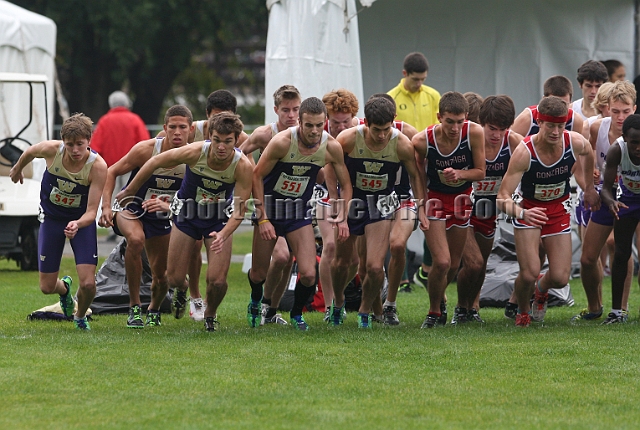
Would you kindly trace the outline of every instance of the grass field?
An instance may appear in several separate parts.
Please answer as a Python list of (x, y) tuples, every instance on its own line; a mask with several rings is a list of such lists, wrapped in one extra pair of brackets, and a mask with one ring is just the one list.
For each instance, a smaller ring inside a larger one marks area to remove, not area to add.
[[(586, 304), (579, 280), (572, 283), (576, 307), (549, 309), (545, 324), (535, 324), (529, 329), (516, 329), (499, 308), (480, 311), (487, 324), (419, 330), (426, 313), (428, 299), (425, 290), (399, 296), (398, 302), (402, 325), (394, 328), (376, 325), (372, 331), (358, 330), (354, 314), (349, 314), (343, 327), (326, 327), (319, 312), (308, 316), (312, 331), (302, 334), (288, 327), (274, 325), (250, 330), (244, 317), (250, 292), (240, 264), (232, 264), (229, 292), (219, 311), (220, 331), (206, 334), (200, 323), (164, 315), (162, 328), (135, 330), (125, 328), (126, 316), (95, 316), (90, 333), (76, 332), (71, 323), (26, 321), (29, 312), (55, 302), (58, 296), (43, 296), (37, 288), (37, 273), (18, 272), (12, 263), (0, 261), (0, 298), (4, 308), (0, 314), (0, 429), (65, 428), (206, 428), (273, 429), (324, 428), (373, 429), (458, 428), (462, 429), (531, 428), (591, 429), (596, 428), (637, 428), (640, 417), (638, 382), (640, 370), (638, 310), (639, 298), (637, 284), (631, 294), (631, 321), (625, 325), (570, 324), (568, 319)], [(62, 273), (74, 273), (73, 260), (64, 258)], [(449, 303), (455, 303), (455, 286), (448, 287)], [(610, 301), (608, 278), (604, 296)]]

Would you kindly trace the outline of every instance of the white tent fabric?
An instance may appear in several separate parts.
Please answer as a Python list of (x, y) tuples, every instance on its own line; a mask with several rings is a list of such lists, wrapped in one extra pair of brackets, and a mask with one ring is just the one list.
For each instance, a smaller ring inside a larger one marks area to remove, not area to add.
[(574, 86), (574, 99), (582, 98), (576, 79), (577, 68), (588, 59), (604, 60), (616, 59), (625, 64), (629, 81), (635, 77), (634, 62), (635, 0), (572, 0), (560, 2), (553, 0), (522, 1), (500, 0), (452, 0), (445, 2), (426, 0), (367, 0), (372, 6), (358, 14), (364, 90), (365, 95), (388, 90), (397, 85), (401, 77), (403, 57), (409, 52), (420, 51), (426, 55), (431, 65), (426, 83), (442, 93), (453, 90), (461, 92), (474, 91), (483, 96), (494, 94), (508, 94), (513, 98), (518, 110), (538, 102), (542, 95), (542, 84), (549, 76), (560, 74), (572, 79)]
[(268, 123), (276, 120), (271, 96), (281, 85), (290, 84), (297, 86), (303, 98), (314, 96), (320, 98), (326, 93), (334, 89), (343, 88), (350, 89), (362, 102), (363, 96), (358, 24), (356, 13), (355, 0), (267, 0), (267, 6), (270, 10), (266, 52), (265, 103), (265, 121)]
[[(47, 88), (47, 97), (50, 137), (53, 129), (54, 105), (54, 84), (56, 37), (56, 24), (50, 19), (26, 10), (4, 0), (0, 0), (0, 72), (10, 72), (46, 75), (48, 79)], [(16, 135), (29, 120), (29, 87), (25, 84), (0, 84), (0, 139)], [(34, 86), (34, 101), (33, 122), (21, 136), (33, 144), (46, 138), (44, 111), (44, 97), (41, 83)]]

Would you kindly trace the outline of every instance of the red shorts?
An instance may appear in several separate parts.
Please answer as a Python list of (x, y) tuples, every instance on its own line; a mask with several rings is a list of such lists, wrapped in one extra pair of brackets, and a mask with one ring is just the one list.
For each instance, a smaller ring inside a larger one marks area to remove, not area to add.
[(447, 230), (453, 226), (468, 228), (473, 206), (470, 198), (471, 188), (459, 194), (450, 194), (433, 191), (429, 191), (428, 195), (428, 199), (426, 207), (426, 215), (429, 220), (445, 220)]
[(479, 234), (488, 239), (494, 238), (496, 229), (496, 218), (495, 216), (487, 218), (479, 218), (475, 216), (471, 216), (470, 225), (474, 228), (474, 232)]
[(396, 213), (400, 211), (401, 209), (406, 208), (415, 213), (417, 213), (417, 206), (416, 202), (412, 199), (403, 199), (405, 200), (401, 200), (399, 207), (395, 210)]
[[(561, 234), (567, 234), (571, 232), (571, 198), (565, 198), (564, 200), (547, 202), (529, 199), (524, 199), (520, 202), (520, 206), (525, 209), (536, 207), (546, 208), (545, 214), (549, 218), (541, 230), (541, 237), (551, 236)], [(521, 220), (513, 218), (513, 224), (514, 228), (537, 228)]]

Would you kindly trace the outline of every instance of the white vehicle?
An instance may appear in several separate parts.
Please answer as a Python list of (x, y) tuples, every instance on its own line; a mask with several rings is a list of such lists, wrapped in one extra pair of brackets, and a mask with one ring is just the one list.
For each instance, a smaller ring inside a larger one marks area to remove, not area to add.
[[(26, 125), (14, 136), (0, 136), (0, 257), (15, 260), (22, 270), (38, 270), (38, 235), (40, 223), (38, 219), (40, 198), (40, 181), (33, 179), (33, 167), (31, 163), (23, 171), (25, 179), (23, 184), (14, 184), (9, 177), (10, 169), (17, 161), (22, 153), (27, 147), (36, 142), (30, 142), (20, 135), (31, 125), (34, 115), (34, 87), (42, 87), (44, 94), (44, 109), (45, 123), (48, 124), (48, 116), (46, 98), (46, 76), (20, 73), (0, 73), (0, 85), (29, 85), (29, 97), (28, 118), (25, 113)], [(46, 138), (49, 139), (49, 129), (46, 125)], [(17, 112), (24, 110), (17, 107)]]

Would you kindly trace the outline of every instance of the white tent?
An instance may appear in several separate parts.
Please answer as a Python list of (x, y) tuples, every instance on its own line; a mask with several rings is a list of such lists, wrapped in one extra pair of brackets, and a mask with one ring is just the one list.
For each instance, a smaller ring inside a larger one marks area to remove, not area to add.
[[(445, 2), (430, 0), (360, 0), (360, 5), (368, 6), (346, 24), (344, 16), (352, 17), (356, 9), (355, 0), (269, 0), (270, 14), (266, 64), (266, 98), (279, 86), (286, 83), (297, 85), (304, 97), (321, 96), (331, 89), (343, 86), (353, 91), (362, 101), (375, 92), (385, 92), (397, 85), (402, 75), (402, 62), (405, 55), (413, 51), (423, 52), (429, 60), (430, 68), (426, 83), (440, 91), (474, 91), (484, 96), (501, 93), (511, 95), (518, 109), (537, 102), (542, 94), (542, 83), (550, 75), (561, 74), (573, 79), (575, 99), (581, 97), (575, 79), (577, 67), (588, 59), (618, 59), (626, 65), (628, 78), (632, 80), (637, 72), (635, 65), (635, 0), (570, 0), (561, 2), (553, 0), (450, 0)], [(266, 102), (267, 122), (274, 118), (271, 103)]]
[[(26, 10), (4, 0), (0, 0), (0, 72), (23, 73), (45, 75), (47, 79), (48, 130), (50, 137), (53, 129), (54, 105), (54, 86), (56, 34), (56, 24), (50, 19)], [(15, 135), (26, 125), (29, 118), (29, 88), (27, 84), (0, 84), (0, 139)], [(41, 86), (36, 84), (33, 91), (34, 95), (33, 122), (20, 136), (33, 144), (45, 139), (46, 135), (44, 112), (44, 93)]]
[[(265, 122), (273, 122), (276, 118), (273, 108), (272, 95), (283, 84), (294, 84), (305, 98), (315, 96), (320, 98), (331, 89), (346, 88), (350, 90), (361, 100), (363, 99), (359, 40), (355, 0), (267, 0), (267, 6), (270, 10), (266, 52), (265, 79)], [(350, 16), (355, 17), (348, 22)]]

